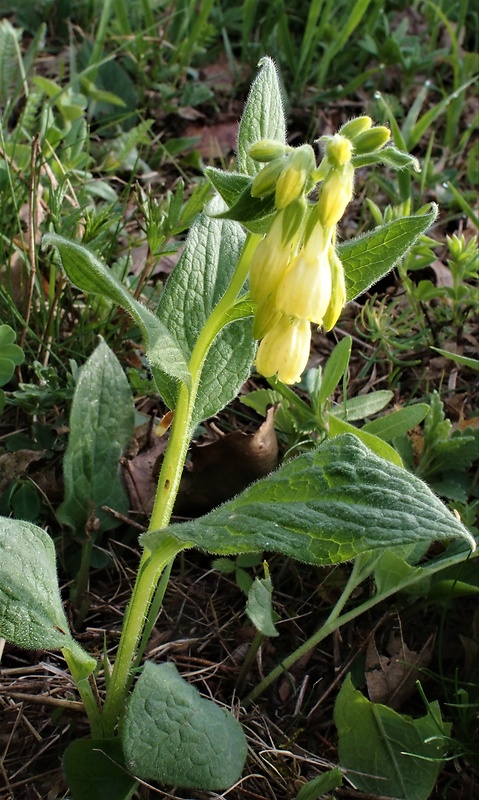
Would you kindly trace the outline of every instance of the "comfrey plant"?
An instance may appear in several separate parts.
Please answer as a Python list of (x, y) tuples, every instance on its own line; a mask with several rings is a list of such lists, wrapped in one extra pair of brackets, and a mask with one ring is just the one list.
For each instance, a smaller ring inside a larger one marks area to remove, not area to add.
[[(140, 537), (142, 554), (114, 665), (86, 653), (69, 631), (57, 584), (54, 547), (48, 534), (31, 523), (2, 518), (0, 525), (0, 635), (25, 648), (61, 650), (80, 695), (91, 727), (91, 739), (72, 742), (64, 755), (64, 770), (74, 800), (104, 796), (112, 800), (131, 797), (140, 779), (208, 790), (224, 790), (240, 778), (246, 756), (246, 741), (240, 724), (230, 712), (205, 699), (180, 676), (172, 663), (141, 662), (161, 604), (173, 557), (191, 546), (219, 555), (277, 552), (316, 566), (353, 561), (351, 577), (334, 611), (318, 633), (317, 641), (362, 610), (464, 558), (476, 547), (470, 534), (421, 481), (403, 469), (396, 453), (392, 462), (380, 456), (352, 434), (330, 431), (331, 437), (197, 521), (169, 525), (189, 443), (197, 424), (221, 410), (237, 393), (255, 363), (257, 371), (287, 383), (298, 381), (309, 357), (311, 323), (330, 331), (345, 304), (385, 274), (434, 220), (435, 210), (390, 222), (355, 240), (338, 244), (335, 229), (353, 195), (355, 168), (381, 162), (395, 168), (414, 167), (414, 159), (387, 144), (389, 133), (364, 116), (347, 123), (335, 136), (323, 137), (324, 157), (318, 167), (311, 146), (288, 147), (279, 88), (273, 62), (264, 58), (247, 102), (239, 128), (237, 172), (208, 169), (208, 176), (219, 194), (192, 228), (180, 260), (166, 286), (155, 314), (134, 299), (108, 268), (86, 248), (53, 234), (44, 237), (44, 246), (54, 248), (70, 281), (86, 292), (99, 294), (122, 306), (132, 315), (142, 332), (151, 369), (158, 391), (174, 415), (148, 532)], [(72, 416), (70, 442), (65, 462), (66, 497), (59, 517), (94, 538), (92, 515), (101, 518), (114, 480), (105, 475), (106, 457), (122, 448), (126, 430), (114, 431), (120, 408), (126, 407), (123, 373), (109, 348), (102, 341), (80, 375)], [(356, 585), (373, 573), (377, 593), (352, 613), (340, 614)], [(443, 555), (418, 567), (413, 566), (434, 539), (445, 542)], [(105, 691), (98, 692), (98, 679), (103, 678)]]

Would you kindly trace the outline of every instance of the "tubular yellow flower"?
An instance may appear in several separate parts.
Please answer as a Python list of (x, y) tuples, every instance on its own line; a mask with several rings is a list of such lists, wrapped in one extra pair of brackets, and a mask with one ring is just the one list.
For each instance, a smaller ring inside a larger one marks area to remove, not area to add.
[(282, 316), (276, 324), (266, 335), (260, 343), (256, 358), (256, 368), (258, 372), (266, 377), (271, 377), (277, 374), (282, 383), (291, 384), (299, 381), (308, 361), (310, 349), (311, 332), (309, 323), (303, 319), (292, 318), (288, 316)]
[(279, 283), (276, 293), (276, 306), (284, 314), (289, 314), (302, 318), (320, 325), (330, 303), (332, 286), (329, 258), (329, 252), (330, 237), (325, 235), (321, 225), (317, 224), (313, 230), (307, 243), (292, 262), (289, 269)]
[(331, 246), (329, 258), (331, 270), (332, 285), (331, 298), (329, 305), (324, 315), (323, 322), (324, 331), (330, 331), (335, 325), (346, 302), (346, 286), (343, 266), (341, 261)]
[(308, 179), (315, 166), (314, 150), (308, 145), (303, 145), (295, 150), (289, 157), (286, 165), (279, 176), (276, 185), (275, 200), (275, 204), (278, 209), (284, 209), (302, 194)]
[(275, 291), (280, 280), (288, 267), (291, 250), (291, 241), (284, 245), (282, 239), (283, 218), (281, 212), (276, 217), (268, 234), (261, 240), (252, 256), (249, 279), (250, 293), (253, 300), (258, 303), (266, 299), (271, 293)]
[(351, 200), (353, 195), (354, 169), (351, 163), (349, 162), (342, 167), (333, 170), (325, 180), (321, 192), (317, 205), (317, 209), (320, 221), (325, 228), (329, 228), (335, 226), (339, 221), (343, 215), (348, 204)]

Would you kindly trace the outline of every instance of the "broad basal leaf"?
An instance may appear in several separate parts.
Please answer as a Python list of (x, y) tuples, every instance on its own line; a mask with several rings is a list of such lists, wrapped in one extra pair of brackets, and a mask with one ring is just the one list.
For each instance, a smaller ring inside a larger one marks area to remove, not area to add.
[(248, 154), (251, 145), (262, 139), (270, 139), (286, 143), (286, 127), (280, 86), (274, 63), (271, 58), (265, 57), (259, 62), (260, 70), (252, 85), (239, 126), (237, 159), (239, 172), (254, 176), (261, 166), (258, 162), (253, 160)]
[(155, 780), (180, 787), (201, 789), (207, 791), (219, 791), (229, 788), (240, 776), (246, 757), (247, 749), (245, 737), (240, 725), (230, 713), (209, 700), (202, 698), (197, 690), (182, 678), (172, 663), (157, 664), (146, 662), (128, 704), (122, 727), (122, 740), (126, 762), (131, 772), (141, 778)]
[(402, 715), (383, 705), (370, 702), (360, 691), (355, 689), (348, 674), (336, 700), (334, 717), (339, 736), (338, 748), (341, 766), (350, 772), (348, 777), (357, 788), (368, 794), (394, 798), (398, 800), (427, 800), (433, 788), (447, 748), (447, 737), (451, 726), (442, 722), (438, 703), (431, 703), (425, 716), (417, 719)]
[(147, 354), (153, 374), (161, 392), (161, 375), (166, 374), (176, 381), (190, 385), (190, 376), (184, 353), (168, 329), (152, 312), (132, 297), (128, 291), (111, 272), (106, 265), (85, 247), (55, 234), (48, 234), (43, 237), (43, 246), (53, 246), (58, 253), (62, 266), (71, 282), (83, 291), (100, 295), (113, 301), (129, 312), (140, 328), (146, 344)]
[[(227, 289), (241, 253), (245, 237), (244, 233), (237, 223), (213, 218), (203, 214), (191, 228), (181, 257), (169, 279), (161, 297), (157, 313), (162, 322), (171, 332), (189, 359), (199, 335), (211, 313)], [(218, 335), (211, 346), (202, 370), (200, 386), (196, 402), (193, 425), (213, 415), (225, 406), (236, 394), (248, 376), (254, 355), (254, 343), (252, 332), (251, 308), (246, 303), (242, 309), (232, 309), (231, 321)], [(171, 382), (163, 397), (170, 407), (174, 407), (176, 400), (176, 385)], [(218, 198), (208, 207), (213, 213), (223, 206)], [(241, 318), (235, 318), (236, 313), (241, 314)]]
[(1, 517), (0, 522), (0, 637), (25, 649), (39, 649), (68, 650), (79, 667), (79, 678), (87, 676), (94, 668), (96, 663), (78, 644), (71, 636), (63, 609), (57, 580), (55, 552), (52, 539), (46, 532), (31, 523)]
[[(462, 538), (474, 549), (474, 541), (460, 521), (448, 510), (423, 482), (405, 470), (375, 455), (352, 434), (344, 434), (324, 443), (317, 449), (300, 456), (250, 487), (234, 499), (198, 520), (170, 526), (170, 533), (188, 546), (197, 546), (211, 553), (226, 555), (257, 551), (275, 551), (312, 564), (331, 564), (346, 561), (362, 553), (405, 544)], [(154, 532), (141, 535), (142, 544), (153, 550), (162, 534)]]
[(434, 221), (437, 215), (437, 207), (433, 204), (430, 213), (406, 217), (387, 223), (364, 235), (339, 245), (338, 250), (345, 270), (347, 293), (347, 301), (354, 299), (391, 270), (397, 262), (403, 257), (419, 236), (425, 232)]
[(92, 515), (100, 521), (100, 530), (107, 530), (117, 525), (116, 519), (101, 507), (106, 506), (125, 514), (128, 507), (127, 497), (120, 477), (119, 460), (133, 435), (134, 427), (134, 407), (128, 381), (116, 357), (102, 339), (82, 369), (75, 389), (70, 418), (70, 431), (68, 445), (64, 460), (65, 499), (57, 511), (58, 519), (71, 527), (80, 535), (84, 535), (87, 522)]

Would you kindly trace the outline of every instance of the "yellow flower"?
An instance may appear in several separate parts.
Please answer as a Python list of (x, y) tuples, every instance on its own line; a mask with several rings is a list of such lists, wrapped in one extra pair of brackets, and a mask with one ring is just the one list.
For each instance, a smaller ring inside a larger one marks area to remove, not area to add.
[(259, 243), (252, 257), (250, 268), (249, 283), (251, 296), (254, 301), (259, 303), (268, 297), (277, 287), (288, 266), (291, 252), (291, 241), (284, 245), (282, 239), (283, 217), (281, 213), (276, 216), (270, 231)]
[(310, 325), (306, 320), (282, 316), (274, 326), (268, 332), (260, 343), (256, 358), (256, 368), (258, 372), (266, 377), (271, 377), (277, 374), (282, 383), (291, 384), (298, 382), (306, 366), (309, 357), (311, 336)]
[(352, 200), (353, 192), (354, 170), (351, 162), (347, 162), (344, 166), (333, 169), (324, 182), (317, 205), (317, 209), (320, 221), (326, 229), (335, 226), (339, 221), (343, 215), (348, 204)]
[(328, 142), (325, 149), (326, 155), (333, 166), (342, 166), (349, 162), (352, 156), (353, 146), (349, 138), (340, 134), (335, 134)]
[(331, 270), (332, 284), (331, 299), (323, 319), (323, 326), (325, 331), (331, 330), (335, 325), (346, 302), (346, 286), (343, 266), (341, 261), (331, 246), (329, 260)]
[(276, 306), (284, 314), (296, 316), (320, 325), (330, 303), (332, 286), (329, 256), (330, 235), (326, 237), (321, 225), (317, 224), (313, 230), (306, 244), (301, 250), (280, 282), (276, 292)]
[(275, 204), (278, 209), (283, 209), (299, 197), (303, 192), (307, 181), (315, 166), (315, 161), (314, 152), (310, 145), (304, 145), (294, 150), (289, 157), (286, 165), (280, 174), (276, 183)]

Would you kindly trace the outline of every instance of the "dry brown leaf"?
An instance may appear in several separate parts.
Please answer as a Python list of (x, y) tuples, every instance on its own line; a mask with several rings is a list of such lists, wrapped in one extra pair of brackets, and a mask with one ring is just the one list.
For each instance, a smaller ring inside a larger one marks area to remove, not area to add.
[(278, 445), (274, 428), (274, 408), (268, 410), (266, 420), (254, 434), (246, 434), (240, 430), (229, 434), (220, 434), (218, 439), (210, 444), (192, 447), (190, 467), (184, 470), (174, 514), (184, 516), (198, 516), (205, 513), (239, 493), (254, 481), (268, 474), (277, 467)]
[(418, 676), (418, 670), (428, 665), (431, 658), (434, 635), (431, 635), (419, 653), (410, 650), (404, 642), (401, 637), (392, 636), (386, 648), (388, 655), (382, 655), (378, 652), (374, 636), (370, 638), (366, 653), (366, 681), (371, 702), (386, 704), (393, 709), (397, 709), (413, 694)]
[(0, 492), (3, 492), (12, 481), (28, 473), (31, 464), (40, 460), (44, 457), (46, 451), (40, 450), (21, 449), (13, 452), (6, 452), (0, 456)]

